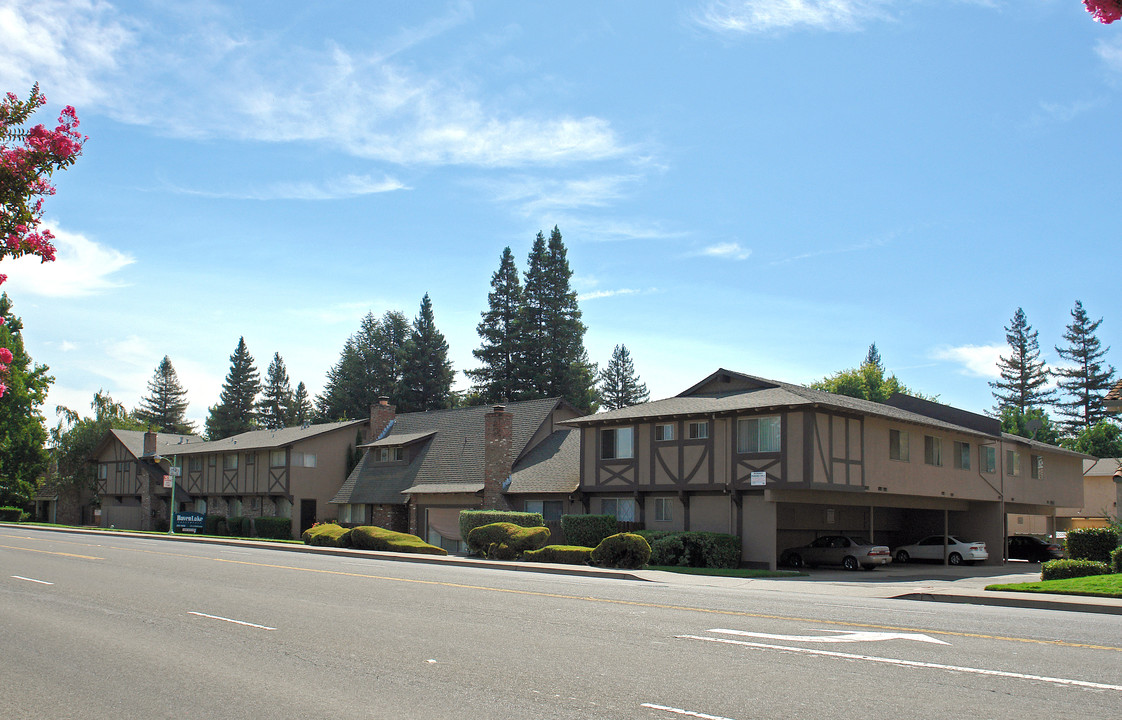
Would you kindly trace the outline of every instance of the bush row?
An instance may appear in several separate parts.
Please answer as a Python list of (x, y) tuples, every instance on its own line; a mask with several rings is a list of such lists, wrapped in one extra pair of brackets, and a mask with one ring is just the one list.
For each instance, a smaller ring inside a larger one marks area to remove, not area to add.
[(244, 516), (227, 517), (220, 514), (206, 514), (204, 521), (203, 533), (209, 535), (240, 537), (254, 537), (270, 539), (292, 539), (292, 523), (291, 518), (283, 517), (262, 517), (252, 518)]
[(10, 506), (6, 506), (4, 507), (0, 507), (0, 521), (5, 522), (22, 522), (29, 516), (21, 508)]
[(523, 527), (510, 522), (497, 522), (473, 528), (466, 539), (470, 552), (492, 559), (514, 559), (526, 552), (540, 549), (548, 543), (551, 533), (547, 527)]
[(572, 545), (590, 547), (595, 547), (606, 538), (619, 532), (616, 518), (612, 515), (561, 515), (561, 525), (567, 542)]
[(427, 543), (417, 536), (406, 533), (401, 533), (373, 526), (363, 526), (352, 528), (344, 528), (335, 523), (319, 523), (305, 531), (302, 536), (303, 541), (308, 545), (345, 548), (350, 547), (372, 550), (439, 555), (446, 555), (448, 551)]
[(539, 527), (544, 526), (544, 520), (541, 513), (533, 513), (509, 511), (485, 510), (462, 510), (459, 516), (460, 537), (467, 540), (475, 528), (496, 523), (510, 523), (522, 527)]
[(739, 536), (720, 533), (693, 531), (676, 532), (640, 530), (635, 533), (642, 536), (650, 543), (651, 551), (650, 564), (657, 566), (675, 566), (705, 568), (735, 568), (739, 566), (741, 558), (741, 544)]
[(1041, 576), (1041, 580), (1053, 580), (1110, 574), (1110, 569), (1105, 563), (1091, 560), (1079, 559), (1060, 559), (1043, 563)]
[(1111, 553), (1119, 546), (1119, 533), (1114, 527), (1070, 530), (1066, 535), (1066, 544), (1068, 555), (1071, 559), (1090, 560), (1106, 564), (1110, 562)]
[(1113, 573), (1122, 573), (1122, 547), (1118, 547), (1112, 552), (1110, 558), (1110, 568)]

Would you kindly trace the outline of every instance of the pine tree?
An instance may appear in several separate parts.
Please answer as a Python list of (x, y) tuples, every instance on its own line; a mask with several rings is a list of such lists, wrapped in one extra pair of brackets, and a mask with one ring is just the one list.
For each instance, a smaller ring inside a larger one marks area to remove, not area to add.
[(483, 364), (479, 368), (466, 371), (466, 375), (473, 380), (473, 389), (486, 404), (515, 400), (519, 398), (519, 354), (521, 346), (520, 327), (520, 312), (524, 299), (518, 273), (510, 247), (505, 247), (501, 257), (499, 269), (493, 274), (491, 281), (492, 290), (488, 296), (488, 310), (482, 313), (482, 320), (476, 327), (481, 340), (480, 348), (473, 350), (473, 355)]
[(611, 359), (600, 375), (600, 395), (606, 408), (610, 410), (618, 409), (646, 402), (649, 398), (649, 392), (637, 375), (629, 352), (625, 345), (615, 345)]
[(206, 422), (208, 440), (218, 440), (251, 430), (256, 426), (255, 400), (260, 388), (260, 377), (242, 336), (230, 359), (231, 366), (222, 388), (218, 404), (209, 408), (209, 415)]
[(7, 369), (0, 371), (0, 506), (26, 506), (31, 500), (37, 478), (47, 470), (49, 458), (45, 445), (48, 435), (40, 409), (45, 401), (48, 389), (54, 378), (48, 375), (48, 366), (33, 363), (25, 349), (22, 337), (23, 322), (11, 313), (12, 303), (5, 292), (0, 297), (0, 317), (4, 321), (0, 328), (0, 359)]
[(305, 384), (301, 380), (298, 384), (294, 395), (292, 409), (292, 424), (298, 426), (302, 426), (312, 421), (314, 416), (314, 410)]
[(147, 385), (148, 395), (142, 399), (140, 406), (135, 413), (138, 418), (151, 426), (153, 430), (177, 434), (191, 434), (195, 432), (194, 424), (186, 420), (186, 411), (188, 404), (185, 391), (181, 385), (176, 372), (168, 356), (165, 355), (157, 367), (152, 378)]
[(410, 323), (400, 311), (389, 311), (379, 320), (370, 312), (364, 317), (359, 330), (346, 341), (339, 360), (329, 371), (323, 392), (316, 400), (318, 418), (329, 421), (347, 418), (354, 419), (366, 417), (371, 406), (382, 396), (388, 397), (392, 404), (401, 406), (405, 348), (410, 332)]
[(518, 314), (519, 346), (517, 357), (516, 383), (514, 395), (519, 399), (534, 399), (548, 396), (548, 354), (551, 350), (544, 324), (545, 308), (550, 303), (549, 286), (546, 275), (548, 261), (544, 234), (539, 231), (531, 248), (526, 269), (522, 304)]
[(1007, 341), (1011, 351), (1008, 357), (1002, 355), (999, 360), (1000, 381), (989, 382), (997, 403), (994, 408), (995, 414), (1000, 415), (1004, 408), (1012, 407), (1021, 415), (1027, 415), (1028, 409), (1048, 404), (1055, 398), (1055, 391), (1046, 387), (1049, 375), (1045, 362), (1041, 360), (1037, 332), (1031, 328), (1022, 309), (1018, 308), (1013, 316), (1011, 325), (1005, 328)]
[(1103, 367), (1102, 360), (1110, 348), (1103, 348), (1095, 334), (1103, 319), (1091, 322), (1080, 301), (1076, 301), (1075, 306), (1071, 313), (1072, 319), (1063, 336), (1068, 345), (1054, 348), (1062, 359), (1072, 363), (1072, 367), (1056, 367), (1052, 372), (1065, 399), (1058, 400), (1055, 404), (1057, 413), (1064, 418), (1062, 425), (1069, 434), (1074, 435), (1086, 428), (1092, 427), (1107, 416), (1103, 403), (1104, 397), (1112, 386), (1115, 369), (1111, 366)]
[(257, 405), (258, 415), (263, 426), (268, 429), (281, 429), (294, 424), (294, 397), (285, 365), (279, 353), (275, 353), (272, 361), (267, 371), (266, 381), (261, 391), (262, 396)]
[(408, 412), (450, 408), (452, 403), (451, 387), (454, 375), (451, 363), (448, 359), (448, 345), (443, 334), (436, 328), (430, 296), (427, 292), (422, 299), (419, 313), (413, 323), (411, 332), (404, 350), (401, 411)]

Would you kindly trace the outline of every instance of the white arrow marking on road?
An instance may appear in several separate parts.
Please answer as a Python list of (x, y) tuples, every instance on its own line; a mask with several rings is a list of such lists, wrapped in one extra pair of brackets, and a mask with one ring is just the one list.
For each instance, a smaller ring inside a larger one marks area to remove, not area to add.
[(936, 644), (950, 645), (950, 643), (917, 633), (860, 632), (856, 631), (821, 630), (821, 632), (828, 632), (839, 633), (838, 635), (816, 636), (803, 636), (760, 633), (727, 629), (712, 629), (708, 632), (775, 640), (801, 642), (836, 643), (869, 642), (892, 640), (911, 640)]

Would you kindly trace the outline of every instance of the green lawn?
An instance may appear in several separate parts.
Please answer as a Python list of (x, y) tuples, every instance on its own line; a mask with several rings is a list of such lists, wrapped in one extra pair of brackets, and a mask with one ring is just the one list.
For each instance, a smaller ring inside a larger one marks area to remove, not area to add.
[(1103, 575), (1015, 584), (991, 585), (984, 587), (990, 591), (1002, 591), (1025, 592), (1093, 596), (1099, 597), (1122, 598), (1122, 574)]
[(740, 568), (732, 569), (704, 568), (697, 568), (677, 566), (648, 566), (644, 569), (699, 575), (742, 578), (771, 578), (807, 576), (806, 572), (792, 571), (774, 571), (758, 569), (744, 569)]

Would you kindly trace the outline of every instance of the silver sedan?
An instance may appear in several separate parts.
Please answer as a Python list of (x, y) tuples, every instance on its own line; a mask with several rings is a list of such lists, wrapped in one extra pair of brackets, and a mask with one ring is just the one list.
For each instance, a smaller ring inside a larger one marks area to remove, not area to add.
[(886, 546), (872, 544), (860, 537), (852, 536), (831, 535), (819, 537), (808, 545), (784, 550), (780, 557), (780, 564), (796, 567), (823, 565), (841, 565), (847, 569), (855, 570), (859, 567), (868, 570), (893, 562), (890, 549)]

